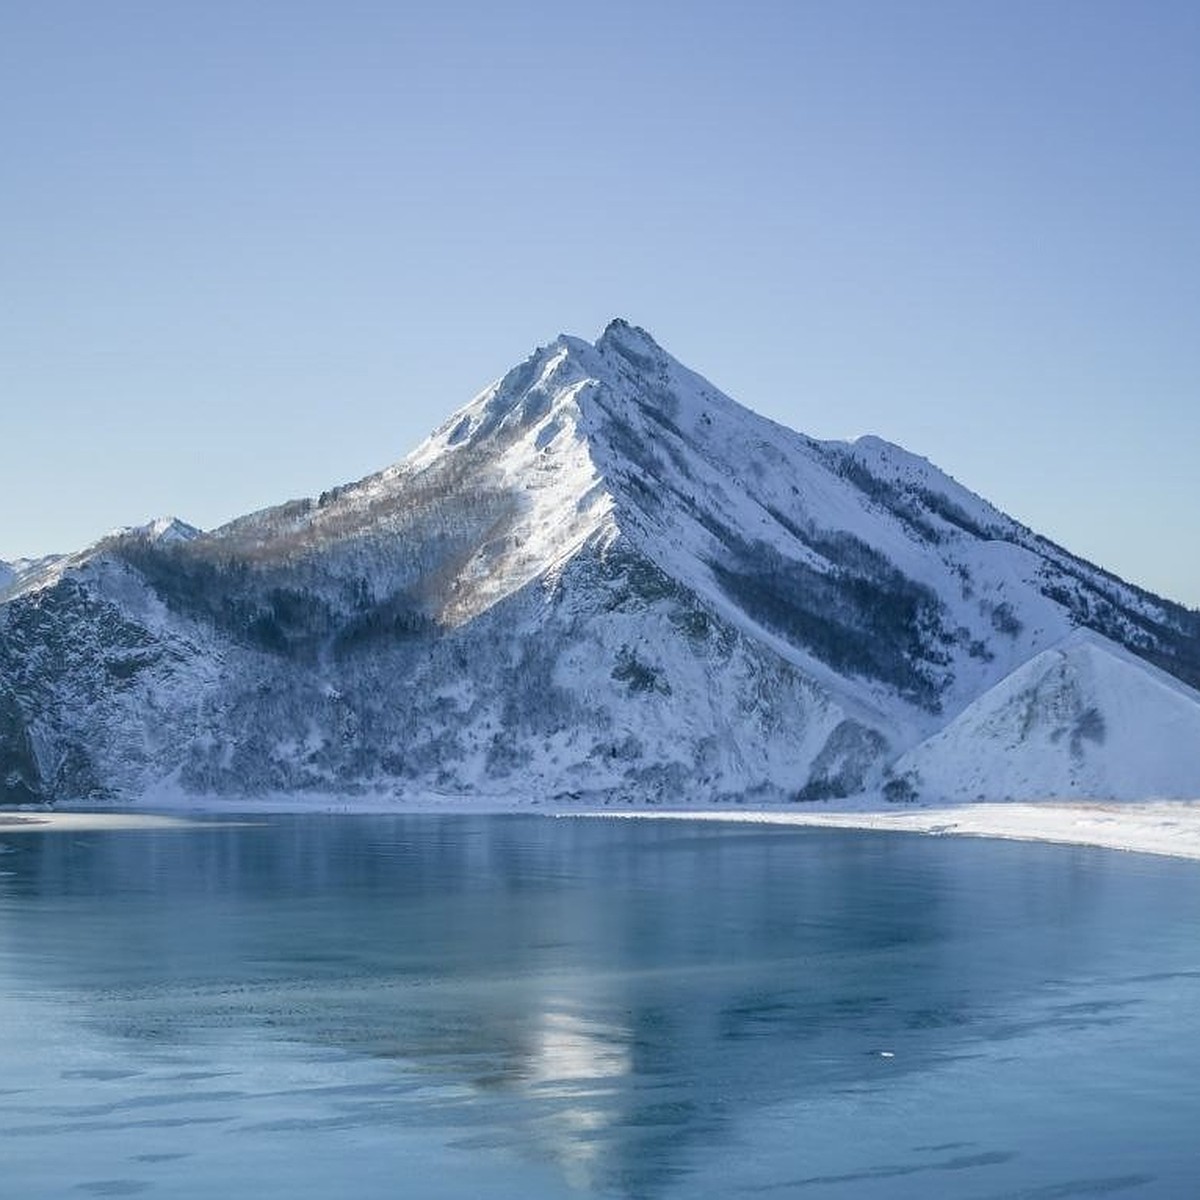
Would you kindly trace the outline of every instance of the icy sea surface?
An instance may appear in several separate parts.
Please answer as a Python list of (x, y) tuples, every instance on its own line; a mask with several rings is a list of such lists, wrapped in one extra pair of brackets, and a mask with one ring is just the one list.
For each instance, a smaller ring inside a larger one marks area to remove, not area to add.
[(1200, 865), (1082, 848), (825, 830), (526, 817), (263, 817), (181, 830), (0, 834), (0, 1176), (4, 1196), (205, 1198), (546, 1197), (948, 1197), (984, 1200), (1194, 1196), (1200, 1169)]

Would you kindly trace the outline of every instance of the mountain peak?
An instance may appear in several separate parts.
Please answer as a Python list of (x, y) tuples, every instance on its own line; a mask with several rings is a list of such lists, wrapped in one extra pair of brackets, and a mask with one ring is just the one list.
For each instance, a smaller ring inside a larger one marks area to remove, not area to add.
[(609, 322), (596, 344), (596, 349), (602, 353), (613, 352), (637, 366), (643, 367), (666, 360), (670, 357), (646, 330), (619, 317)]
[(128, 537), (141, 538), (148, 541), (165, 543), (190, 541), (201, 535), (201, 530), (171, 515), (157, 517), (142, 525), (121, 527), (111, 532), (108, 537)]

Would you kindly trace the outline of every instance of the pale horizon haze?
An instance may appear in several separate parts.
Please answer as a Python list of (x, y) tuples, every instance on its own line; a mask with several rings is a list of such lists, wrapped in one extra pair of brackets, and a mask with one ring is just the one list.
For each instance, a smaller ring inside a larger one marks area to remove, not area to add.
[(1162, 595), (1200, 608), (1200, 4), (1173, 2), (920, 2), (551, 4), (288, 2), (177, 4), (13, 0), (0, 13), (0, 443), (7, 500), (0, 513), (0, 560), (80, 549), (112, 528), (170, 513), (201, 527), (362, 476), (402, 457), (455, 409), (560, 331), (594, 340), (611, 317), (624, 316), (745, 406), (818, 438), (877, 435), (901, 444), (1069, 550)]

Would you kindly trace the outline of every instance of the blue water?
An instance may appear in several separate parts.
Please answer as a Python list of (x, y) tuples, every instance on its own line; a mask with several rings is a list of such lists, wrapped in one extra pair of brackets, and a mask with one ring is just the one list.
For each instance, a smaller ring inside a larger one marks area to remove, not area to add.
[(839, 831), (527, 817), (312, 817), (167, 831), (5, 834), (0, 866), (0, 1194), (25, 1199), (78, 1196), (247, 1197), (847, 1197), (1042, 1200), (1089, 1196), (1190, 1197), (1200, 1194), (1200, 865), (1079, 848)]

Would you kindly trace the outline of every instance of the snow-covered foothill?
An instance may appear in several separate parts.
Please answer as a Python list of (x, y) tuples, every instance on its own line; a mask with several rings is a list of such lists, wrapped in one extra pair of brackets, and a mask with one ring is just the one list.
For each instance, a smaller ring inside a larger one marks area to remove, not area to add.
[(1188, 799), (1200, 797), (1200, 693), (1093, 633), (1077, 631), (1057, 646), (1033, 657), (967, 707), (943, 729), (901, 757), (894, 770), (911, 781), (917, 793), (936, 798), (963, 800), (1077, 798), (1136, 800), (1148, 798)]

